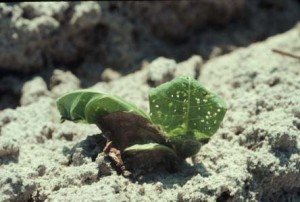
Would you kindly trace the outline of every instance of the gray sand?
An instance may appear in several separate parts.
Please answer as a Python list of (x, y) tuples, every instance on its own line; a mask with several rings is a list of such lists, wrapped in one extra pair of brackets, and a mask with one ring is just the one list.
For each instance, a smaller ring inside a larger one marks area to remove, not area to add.
[[(60, 124), (60, 117), (55, 104), (56, 98), (65, 93), (81, 87), (79, 78), (67, 70), (55, 69), (48, 81), (39, 75), (22, 85), (16, 80), (8, 78), (17, 85), (9, 88), (12, 93), (14, 88), (21, 88), (20, 106), (0, 111), (0, 202), (35, 201), (209, 201), (300, 201), (300, 60), (271, 51), (275, 48), (300, 55), (300, 25), (288, 31), (247, 47), (235, 49), (231, 53), (216, 57), (204, 62), (201, 56), (195, 55), (184, 61), (180, 62), (164, 57), (159, 57), (141, 66), (138, 71), (122, 76), (113, 70), (106, 70), (105, 81), (94, 84), (91, 88), (118, 95), (148, 111), (148, 93), (150, 88), (180, 75), (188, 75), (197, 79), (209, 89), (221, 95), (228, 103), (228, 110), (221, 127), (208, 143), (202, 147), (193, 160), (187, 159), (178, 172), (172, 173), (160, 169), (142, 175), (138, 180), (131, 180), (118, 174), (102, 152), (105, 142), (100, 135), (101, 131), (94, 125), (78, 124), (66, 121)], [(16, 71), (25, 72), (43, 68), (43, 61), (35, 60), (35, 53), (28, 58), (20, 58), (8, 64), (6, 68), (14, 67)], [(56, 19), (62, 21), (61, 16), (53, 14), (63, 12), (73, 4), (61, 3), (58, 7), (63, 10), (41, 10), (42, 14), (49, 11), (49, 16), (54, 15), (56, 20), (49, 19), (48, 29), (57, 29)], [(74, 14), (71, 21), (81, 32), (88, 16), (81, 18)], [(76, 5), (77, 13), (84, 13), (80, 5)], [(17, 50), (23, 52), (26, 48), (25, 42)], [(29, 9), (33, 6), (23, 3), (22, 7)], [(93, 26), (99, 22), (91, 20), (89, 26)], [(24, 63), (23, 70), (19, 64)], [(59, 57), (54, 54), (52, 58)]]
[[(300, 124), (300, 93), (299, 60), (271, 52), (271, 48), (281, 48), (285, 50), (299, 50), (300, 29), (296, 26), (293, 30), (265, 41), (211, 60), (202, 66), (199, 81), (203, 83), (210, 89), (222, 95), (227, 101), (229, 108), (222, 126), (209, 143), (203, 146), (195, 158), (195, 164), (183, 164), (178, 174), (159, 171), (145, 175), (140, 181), (134, 182), (119, 175), (110, 167), (110, 163), (101, 154), (95, 159), (102, 143), (97, 135), (100, 131), (93, 125), (76, 124), (71, 122), (59, 123), (59, 116), (55, 106), (55, 99), (59, 86), (52, 87), (52, 91), (42, 90), (40, 85), (35, 90), (27, 91), (25, 84), (22, 99), (26, 105), (13, 110), (9, 109), (2, 111), (0, 116), (1, 136), (0, 152), (1, 162), (0, 201), (24, 201), (30, 199), (46, 201), (210, 201), (264, 201), (299, 200), (300, 176), (299, 134)], [(149, 78), (158, 82), (165, 78), (155, 78), (155, 69), (159, 61), (161, 66), (172, 64), (175, 70), (160, 75), (176, 76), (177, 69), (189, 65), (190, 69), (197, 69), (202, 60), (196, 56), (185, 62), (177, 64), (171, 60), (159, 58), (137, 72), (108, 83), (99, 83), (92, 88), (110, 91), (147, 109), (147, 93), (150, 87), (145, 81)], [(66, 89), (67, 83), (73, 83), (76, 88), (76, 83), (70, 79), (59, 84), (61, 88)], [(26, 84), (34, 86), (42, 82), (41, 79), (36, 78)], [(93, 141), (99, 141), (99, 145), (93, 145)], [(60, 72), (54, 75), (71, 73)], [(187, 75), (194, 71), (187, 70)]]

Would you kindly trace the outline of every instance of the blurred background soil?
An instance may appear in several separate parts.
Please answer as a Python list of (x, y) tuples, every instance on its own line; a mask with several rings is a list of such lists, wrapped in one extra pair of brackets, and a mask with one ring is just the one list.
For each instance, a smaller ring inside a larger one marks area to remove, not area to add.
[(299, 1), (295, 0), (280, 1), (260, 0), (203, 0), (199, 1), (168, 1), (120, 2), (116, 1), (108, 2), (90, 2), (0, 3), (0, 93), (5, 94), (0, 100), (0, 109), (19, 106), (20, 102), (21, 89), (24, 83), (37, 75), (41, 76), (47, 84), (47, 88), (51, 88), (50, 79), (55, 69), (70, 70), (80, 81), (80, 86), (89, 87), (100, 81), (107, 80), (138, 70), (144, 62), (150, 61), (161, 56), (174, 59), (178, 62), (183, 61), (194, 55), (199, 55), (205, 60), (230, 52), (239, 47), (245, 47), (252, 43), (263, 40), (270, 36), (283, 32), (291, 28), (298, 22), (300, 17), (299, 6)]

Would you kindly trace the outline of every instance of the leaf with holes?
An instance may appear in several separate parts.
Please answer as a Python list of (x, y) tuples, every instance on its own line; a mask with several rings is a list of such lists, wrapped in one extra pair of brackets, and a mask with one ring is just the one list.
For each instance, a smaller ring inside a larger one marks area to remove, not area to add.
[[(167, 134), (171, 141), (175, 142), (182, 149), (186, 145), (187, 149), (192, 141), (195, 145), (196, 143), (196, 140), (207, 139), (215, 133), (224, 117), (227, 108), (225, 102), (218, 96), (210, 92), (199, 83), (199, 82), (188, 77), (180, 77), (164, 84), (152, 90), (149, 95), (151, 120), (156, 124), (160, 125)], [(196, 144), (194, 150), (196, 151), (198, 147)], [(191, 141), (186, 143), (185, 141)]]

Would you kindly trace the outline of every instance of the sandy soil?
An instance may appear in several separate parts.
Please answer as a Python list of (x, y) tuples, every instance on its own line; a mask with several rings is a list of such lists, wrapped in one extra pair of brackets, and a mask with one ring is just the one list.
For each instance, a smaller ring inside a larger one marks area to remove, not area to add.
[[(100, 68), (94, 60), (92, 66), (87, 59), (77, 72), (66, 70), (68, 65), (63, 68), (46, 68), (39, 61), (30, 63), (23, 58), (18, 58), (26, 62), (25, 69), (40, 70), (36, 73), (23, 79), (16, 73), (3, 74), (0, 81), (1, 100), (0, 123), (0, 201), (175, 201), (300, 201), (300, 60), (292, 57), (272, 52), (274, 48), (300, 55), (300, 27), (299, 25), (284, 33), (273, 36), (264, 41), (252, 44), (244, 48), (234, 48), (233, 52), (206, 60), (199, 55), (190, 54), (188, 59), (180, 62), (164, 57), (160, 57), (140, 65), (137, 71), (124, 75), (114, 70), (106, 68), (105, 73), (99, 74), (97, 83), (91, 82), (91, 88), (116, 94), (148, 111), (147, 96), (150, 88), (181, 75), (188, 75), (197, 79), (211, 90), (224, 97), (229, 107), (222, 126), (207, 144), (203, 146), (192, 162), (189, 158), (176, 173), (170, 173), (162, 169), (147, 173), (134, 180), (118, 175), (108, 159), (101, 152), (106, 142), (100, 135), (101, 131), (94, 125), (77, 124), (70, 122), (60, 123), (60, 118), (55, 105), (55, 99), (62, 94), (82, 87), (82, 83), (87, 82), (95, 72), (93, 68)], [(50, 15), (54, 15), (56, 19), (63, 19), (59, 14), (68, 11), (77, 27), (85, 25), (84, 20), (79, 22), (70, 12), (68, 3), (61, 3), (60, 10), (51, 10)], [(277, 9), (284, 5), (279, 2), (262, 1), (264, 6), (271, 5)], [(22, 9), (31, 9), (32, 5), (22, 4)], [(16, 60), (14, 64), (17, 72), (21, 67)], [(92, 13), (97, 16), (97, 6), (92, 7)], [(103, 61), (103, 67), (108, 67), (109, 62)], [(10, 102), (14, 102), (14, 108), (8, 108)], [(287, 6), (291, 6), (294, 1), (288, 1)], [(17, 51), (24, 52), (24, 45)], [(162, 39), (167, 36), (156, 33)], [(85, 9), (76, 8), (83, 14)], [(83, 67), (92, 67), (86, 72)], [(99, 22), (91, 20), (92, 25)], [(0, 66), (6, 71), (7, 66)], [(55, 28), (54, 20), (51, 29)], [(117, 63), (122, 65), (122, 59)], [(61, 64), (71, 64), (64, 61)], [(3, 9), (7, 5), (1, 5)]]

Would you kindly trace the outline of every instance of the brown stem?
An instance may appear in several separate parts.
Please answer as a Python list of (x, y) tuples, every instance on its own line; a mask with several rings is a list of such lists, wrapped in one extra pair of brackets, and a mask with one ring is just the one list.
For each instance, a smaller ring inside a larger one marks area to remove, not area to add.
[(121, 171), (124, 176), (130, 176), (131, 174), (130, 172), (126, 170), (124, 163), (122, 159), (120, 150), (112, 146), (112, 141), (107, 141), (105, 148), (103, 149), (104, 153), (110, 157), (114, 161), (116, 165)]

